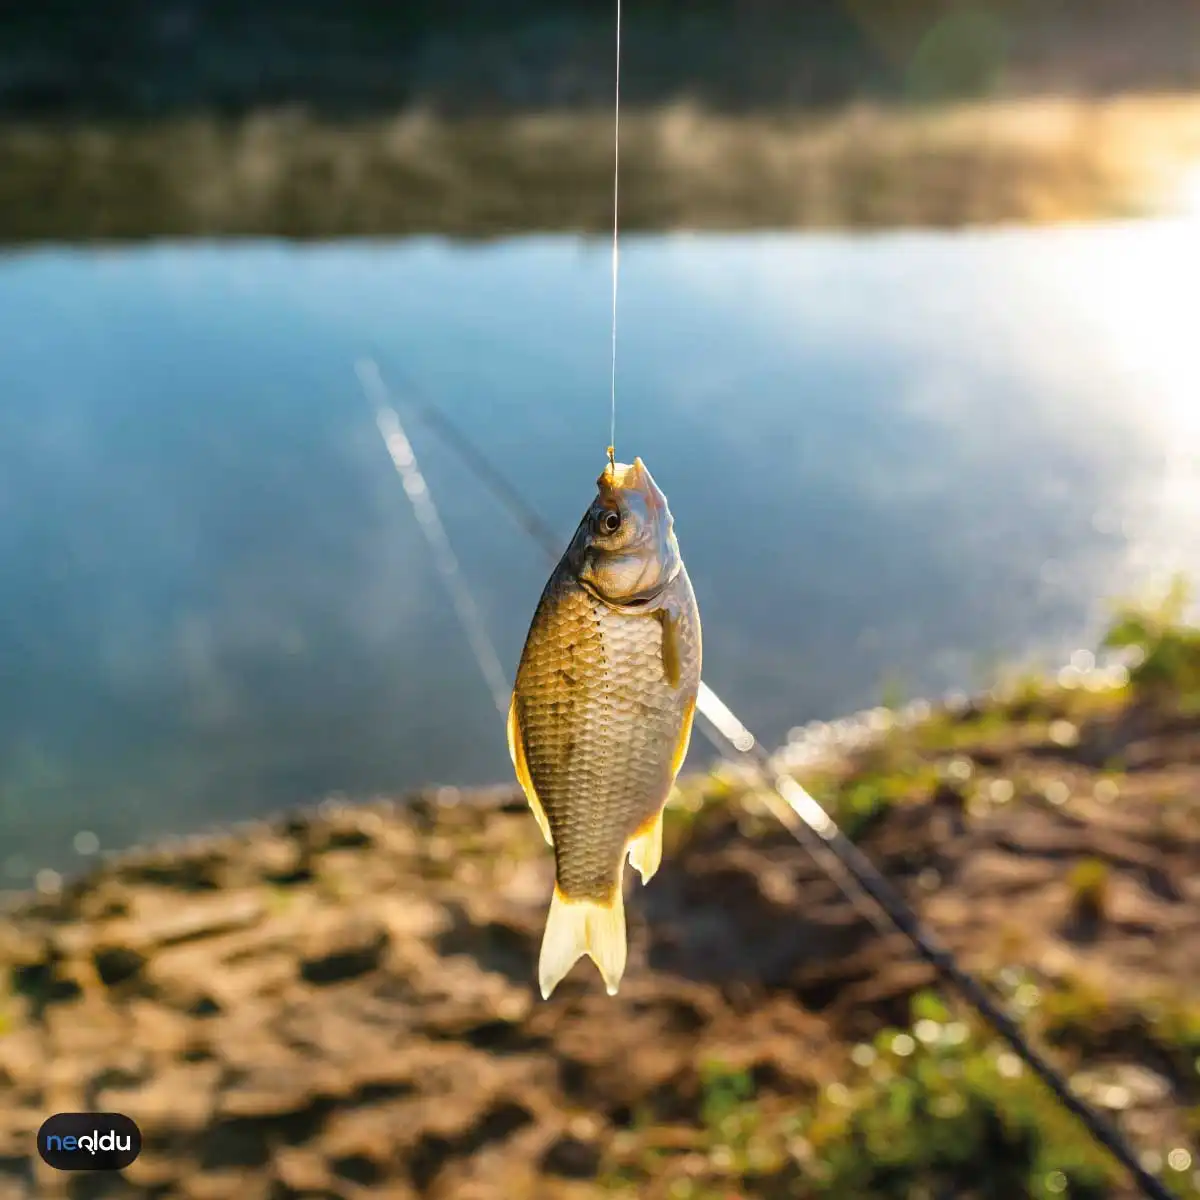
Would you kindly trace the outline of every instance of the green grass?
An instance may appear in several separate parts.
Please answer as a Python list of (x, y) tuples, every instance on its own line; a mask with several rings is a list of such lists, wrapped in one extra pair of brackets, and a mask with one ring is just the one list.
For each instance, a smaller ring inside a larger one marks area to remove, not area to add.
[(1037, 1000), (1030, 1005), (1029, 1018), (1039, 1035), (1052, 1045), (1072, 1050), (1089, 1059), (1113, 1052), (1151, 1051), (1154, 1058), (1183, 1085), (1200, 1095), (1200, 997), (1148, 990), (1140, 994), (1113, 995), (1112, 990), (1081, 974), (1058, 979), (1048, 985), (1021, 980), (1016, 987), (1032, 988)]
[[(1015, 673), (998, 672), (991, 696), (961, 714), (938, 708), (913, 728), (894, 728), (846, 767), (806, 772), (800, 780), (852, 840), (860, 837), (878, 817), (895, 805), (926, 800), (938, 786), (947, 758), (981, 749), (1004, 756), (1046, 744), (1055, 734), (1055, 723), (1069, 722), (1079, 730), (1091, 721), (1109, 719), (1134, 698), (1152, 696), (1177, 704), (1182, 711), (1200, 713), (1200, 627), (1186, 623), (1188, 588), (1177, 579), (1165, 598), (1150, 604), (1120, 606), (1100, 649), (1128, 649), (1134, 661), (1127, 682), (1065, 686), (1052, 677), (1028, 670)], [(681, 779), (677, 796), (666, 810), (665, 827), (669, 846), (677, 848), (707, 815), (737, 806), (749, 790), (744, 783), (719, 772)], [(1072, 888), (1080, 904), (1103, 907), (1104, 885), (1094, 864), (1084, 864), (1072, 877)], [(1104, 764), (1102, 774), (1117, 778), (1125, 771), (1122, 755), (1114, 754)], [(884, 690), (894, 709), (904, 695), (897, 681), (889, 681)]]
[(264, 889), (264, 905), (267, 913), (272, 916), (279, 916), (291, 910), (295, 906), (296, 898), (294, 890), (278, 885), (266, 885)]
[(894, 754), (881, 761), (869, 762), (847, 780), (816, 792), (815, 797), (829, 813), (848, 837), (855, 840), (862, 836), (871, 823), (891, 807), (901, 804), (921, 801), (929, 797), (938, 784), (939, 773), (936, 765), (911, 754)]
[(811, 1112), (808, 1135), (819, 1168), (815, 1195), (829, 1197), (864, 1195), (907, 1197), (914, 1189), (934, 1187), (974, 1188), (977, 1194), (1001, 1200), (1011, 1196), (1101, 1196), (1114, 1179), (1114, 1170), (1037, 1082), (1029, 1078), (1017, 1060), (977, 1030), (952, 1020), (936, 998), (922, 995), (915, 1000), (910, 1030), (886, 1030), (855, 1054), (856, 1061), (841, 1090), (827, 1089)]
[(1078, 918), (1090, 921), (1102, 920), (1107, 908), (1110, 873), (1108, 865), (1101, 860), (1088, 859), (1076, 865), (1069, 874), (1068, 883), (1071, 893), (1072, 910)]
[(1200, 627), (1186, 619), (1192, 591), (1183, 577), (1176, 577), (1164, 596), (1156, 601), (1122, 605), (1104, 640), (1104, 647), (1134, 652), (1135, 662), (1130, 671), (1130, 682), (1134, 692), (1146, 698), (1176, 700), (1182, 709), (1191, 714), (1200, 713)]
[(748, 1072), (730, 1067), (717, 1059), (704, 1064), (701, 1070), (703, 1093), (700, 1117), (709, 1139), (709, 1157), (718, 1165), (739, 1176), (751, 1171), (774, 1165), (775, 1159), (774, 1148), (763, 1138), (764, 1124), (762, 1111), (755, 1102), (756, 1085)]
[[(709, 1171), (699, 1177), (668, 1183), (662, 1195), (700, 1200), (730, 1196), (785, 1196), (815, 1200), (855, 1200), (863, 1196), (903, 1200), (945, 1192), (995, 1200), (1026, 1196), (1041, 1200), (1100, 1200), (1122, 1181), (1122, 1171), (1011, 1052), (981, 1027), (954, 1020), (937, 997), (923, 993), (914, 998), (909, 1028), (884, 1030), (870, 1043), (856, 1047), (841, 1077), (797, 1108), (756, 1096), (753, 1081), (746, 1073), (716, 1062), (704, 1065), (700, 1122)], [(1182, 1199), (1200, 1200), (1200, 1190), (1189, 1172), (1167, 1168), (1162, 1177)], [(1164, 1163), (1173, 1146), (1160, 1147)], [(724, 1180), (739, 1180), (735, 1193)], [(627, 1187), (637, 1172), (623, 1176)]]
[[(669, 1156), (647, 1150), (628, 1155), (603, 1178), (608, 1193), (668, 1200), (726, 1200), (730, 1197), (799, 1200), (906, 1200), (943, 1194), (970, 1195), (976, 1199), (1100, 1200), (1125, 1182), (1121, 1169), (1014, 1055), (980, 1021), (956, 1019), (936, 994), (915, 995), (907, 1028), (882, 1030), (871, 1042), (855, 1046), (832, 1084), (800, 1098), (759, 1090), (749, 1071), (715, 1059), (702, 1063), (695, 1147), (687, 1170)], [(1167, 996), (1117, 1000), (1079, 978), (1038, 985), (1025, 975), (1008, 973), (1005, 986), (1009, 1002), (1036, 1040), (1056, 1043), (1056, 1058), (1082, 1053), (1091, 1061), (1130, 1059), (1117, 1042), (1146, 1041), (1200, 1078), (1200, 1005)], [(1195, 1166), (1172, 1170), (1169, 1153), (1187, 1146), (1138, 1146), (1159, 1154), (1163, 1180), (1181, 1200), (1200, 1200)], [(1191, 1137), (1200, 1136), (1200, 1109), (1191, 1112)], [(653, 1129), (648, 1118), (638, 1128)]]
[(1028, 723), (1015, 720), (998, 705), (961, 717), (938, 710), (914, 730), (912, 736), (915, 745), (925, 752), (948, 752), (976, 745), (983, 741), (1003, 735)]

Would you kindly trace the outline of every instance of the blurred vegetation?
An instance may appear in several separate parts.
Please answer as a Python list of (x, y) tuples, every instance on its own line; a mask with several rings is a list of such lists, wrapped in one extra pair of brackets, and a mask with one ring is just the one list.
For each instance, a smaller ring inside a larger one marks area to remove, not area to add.
[[(204, 236), (275, 236), (309, 238), (420, 234), (494, 237), (530, 231), (603, 232), (611, 228), (612, 112), (603, 111), (454, 118), (418, 111), (345, 121), (298, 111), (260, 112), (239, 121), (211, 115), (182, 115), (150, 121), (91, 119), (53, 123), (0, 119), (0, 242)], [(862, 103), (827, 113), (715, 114), (690, 101), (622, 115), (621, 216), (626, 231), (979, 226), (1149, 215), (1179, 206), (1200, 156), (1200, 96), (1129, 96), (1100, 101), (1063, 98), (977, 101), (917, 109)]]
[[(706, 1165), (677, 1175), (664, 1193), (674, 1200), (726, 1200), (737, 1183), (751, 1196), (854, 1200), (867, 1195), (897, 1200), (950, 1195), (996, 1200), (1030, 1197), (1039, 1200), (1098, 1200), (1111, 1195), (1123, 1178), (1122, 1171), (1009, 1049), (976, 1020), (956, 1017), (935, 993), (923, 992), (913, 997), (909, 1027), (882, 1029), (872, 1040), (853, 1046), (838, 1078), (796, 1107), (758, 1090), (752, 1074), (715, 1061), (705, 1065), (699, 1148)], [(1108, 1010), (1066, 987), (1044, 992), (1023, 977), (1013, 977), (1006, 988), (1035, 1034), (1052, 1034), (1109, 1021)], [(1186, 1057), (1200, 1050), (1200, 1005), (1155, 1025), (1163, 1041)], [(609, 1192), (632, 1195), (640, 1179), (662, 1180), (666, 1162), (653, 1152), (645, 1162), (624, 1164), (606, 1179)], [(1189, 1151), (1162, 1163), (1164, 1181), (1183, 1200), (1200, 1197)], [(1086, 1093), (1097, 1088), (1080, 1072), (1073, 1084)]]
[[(467, 0), (342, 0), (337, 6), (320, 0), (56, 0), (32, 4), (10, 1), (0, 5), (0, 111), (18, 115), (143, 117), (197, 110), (230, 114), (283, 104), (301, 104), (339, 114), (373, 112), (424, 102), (447, 111), (508, 111), (609, 103), (614, 0), (513, 0), (484, 4)], [(625, 7), (626, 98), (636, 107), (686, 96), (723, 109), (824, 105), (858, 97), (934, 99), (1027, 91), (1085, 93), (1188, 88), (1200, 82), (1200, 62), (1192, 50), (1200, 33), (1200, 11), (1188, 0), (807, 0), (640, 0)]]
[[(977, 773), (972, 766), (957, 778), (955, 752), (969, 750), (974, 761), (995, 761), (1023, 751), (1069, 750), (1079, 744), (1081, 726), (1090, 720), (1114, 720), (1133, 703), (1151, 700), (1190, 718), (1200, 714), (1200, 627), (1188, 615), (1191, 590), (1185, 578), (1176, 578), (1161, 598), (1121, 604), (1099, 648), (1122, 652), (1132, 665), (1095, 677), (1052, 676), (1026, 671), (1005, 674), (979, 699), (935, 707), (909, 727), (891, 718), (886, 731), (840, 765), (828, 764), (799, 772), (806, 787), (852, 840), (857, 840), (894, 805), (925, 802), (942, 783), (972, 793), (965, 783)], [(700, 814), (726, 808), (753, 789), (744, 779), (720, 767), (712, 775), (682, 779), (664, 822), (670, 836), (682, 839)], [(1102, 918), (1108, 883), (1105, 863), (1089, 860), (1074, 867), (1068, 882), (1078, 905)], [(1017, 796), (1020, 784), (1037, 791), (1032, 781), (999, 779), (984, 793), (969, 798), (980, 803), (1003, 803)], [(1118, 754), (1104, 764), (1107, 775), (1120, 775), (1123, 765)], [(889, 712), (903, 694), (889, 681)]]
[(1175, 579), (1164, 597), (1158, 602), (1123, 607), (1103, 642), (1106, 647), (1134, 652), (1134, 662), (1130, 674), (1131, 685), (1139, 695), (1153, 699), (1172, 698), (1189, 714), (1200, 712), (1200, 626), (1188, 623), (1186, 617), (1192, 596), (1190, 585), (1183, 577)]
[(1077, 919), (1087, 922), (1098, 922), (1104, 918), (1109, 887), (1109, 868), (1104, 862), (1094, 859), (1089, 859), (1074, 866), (1067, 880), (1071, 891), (1074, 914)]
[[(114, 0), (0, 1), (0, 242), (203, 236), (335, 237), (422, 234), (501, 236), (532, 230), (602, 231), (609, 220), (615, 0), (418, 0)], [(1200, 4), (1177, 0), (634, 0), (623, 15), (622, 216), (628, 230), (949, 226), (1127, 217), (1162, 211), (1191, 191), (1188, 174), (1199, 155)]]
[[(966, 1008), (952, 1010), (934, 993), (918, 993), (912, 1001), (909, 1023), (846, 1049), (847, 1060), (830, 1068), (830, 1082), (802, 1099), (783, 1095), (737, 1064), (711, 1060), (703, 1066), (697, 1135), (685, 1156), (664, 1153), (652, 1137), (615, 1157), (605, 1183), (613, 1195), (660, 1195), (675, 1200), (727, 1200), (731, 1195), (800, 1200), (848, 1200), (867, 1195), (904, 1200), (952, 1195), (983, 1199), (1097, 1200), (1120, 1193), (1124, 1174), (1010, 1050)], [(1003, 679), (980, 699), (935, 709), (908, 728), (898, 723), (841, 767), (826, 764), (798, 774), (850, 837), (861, 840), (893, 806), (926, 802), (941, 788), (972, 813), (980, 806), (1041, 799), (1055, 786), (980, 770), (989, 762), (1008, 771), (1021, 754), (1054, 748), (1069, 758), (1090, 721), (1111, 727), (1139, 705), (1152, 702), (1160, 713), (1194, 720), (1200, 675), (1200, 629), (1189, 617), (1189, 590), (1177, 579), (1162, 599), (1121, 605), (1102, 644), (1130, 664), (1098, 677), (1020, 673)], [(1163, 1147), (1151, 1167), (1182, 1200), (1200, 1199), (1200, 995), (1132, 978), (1112, 979), (1073, 965), (1050, 972), (1016, 966), (993, 972), (990, 981), (1034, 1043), (1049, 1047), (1080, 1095), (1117, 1114), (1173, 1096), (1183, 1117), (1176, 1144)], [(697, 819), (721, 813), (751, 785), (724, 773), (704, 782), (690, 781), (668, 814), (672, 838), (683, 839)], [(1070, 911), (1076, 922), (1104, 922), (1111, 904), (1112, 864), (1100, 857), (1083, 857), (1066, 874)], [(1095, 773), (1117, 795), (1114, 771)]]

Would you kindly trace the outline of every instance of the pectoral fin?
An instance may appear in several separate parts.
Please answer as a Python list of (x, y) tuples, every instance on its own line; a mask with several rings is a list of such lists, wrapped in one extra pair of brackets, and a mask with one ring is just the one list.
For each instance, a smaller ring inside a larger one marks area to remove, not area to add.
[(670, 686), (676, 689), (679, 685), (681, 676), (681, 659), (679, 641), (679, 630), (681, 619), (677, 610), (671, 605), (665, 605), (656, 611), (662, 630), (662, 658), (664, 677)]
[(509, 707), (507, 722), (507, 737), (509, 751), (517, 777), (532, 812), (547, 843), (552, 846), (553, 840), (549, 824), (529, 774), (518, 717), (515, 692)]

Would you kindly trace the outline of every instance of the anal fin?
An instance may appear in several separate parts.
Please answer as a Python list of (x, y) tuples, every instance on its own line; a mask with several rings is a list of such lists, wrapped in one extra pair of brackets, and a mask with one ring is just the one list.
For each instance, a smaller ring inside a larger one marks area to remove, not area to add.
[(584, 954), (591, 958), (599, 970), (609, 995), (616, 995), (626, 966), (627, 952), (626, 928), (622, 893), (619, 882), (610, 901), (574, 900), (566, 896), (555, 886), (547, 918), (539, 960), (539, 983), (542, 996), (546, 1000)]
[(643, 886), (648, 883), (657, 871), (661, 863), (663, 848), (663, 814), (661, 809), (652, 820), (637, 833), (628, 848), (628, 861), (640, 874)]
[(507, 720), (507, 738), (509, 751), (517, 778), (525, 795), (530, 808), (548, 845), (554, 845), (549, 823), (530, 776), (525, 756), (517, 709), (516, 693), (514, 693), (510, 705)]

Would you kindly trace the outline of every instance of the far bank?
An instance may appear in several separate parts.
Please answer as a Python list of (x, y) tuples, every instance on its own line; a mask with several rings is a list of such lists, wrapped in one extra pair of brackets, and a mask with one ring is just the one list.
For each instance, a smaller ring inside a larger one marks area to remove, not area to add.
[[(604, 232), (611, 222), (612, 114), (604, 110), (454, 119), (415, 109), (389, 116), (340, 121), (280, 109), (237, 118), (188, 117), (144, 123), (106, 120), (59, 123), (10, 120), (0, 125), (0, 243), (131, 241), (151, 238), (273, 236), (308, 239), (428, 234), (483, 239), (533, 231)], [(622, 119), (622, 223), (627, 230), (865, 229), (1071, 222), (1200, 210), (1200, 94), (1165, 94), (1104, 99), (1016, 99), (928, 107), (855, 104), (834, 112), (720, 115), (686, 103), (625, 113)]]

